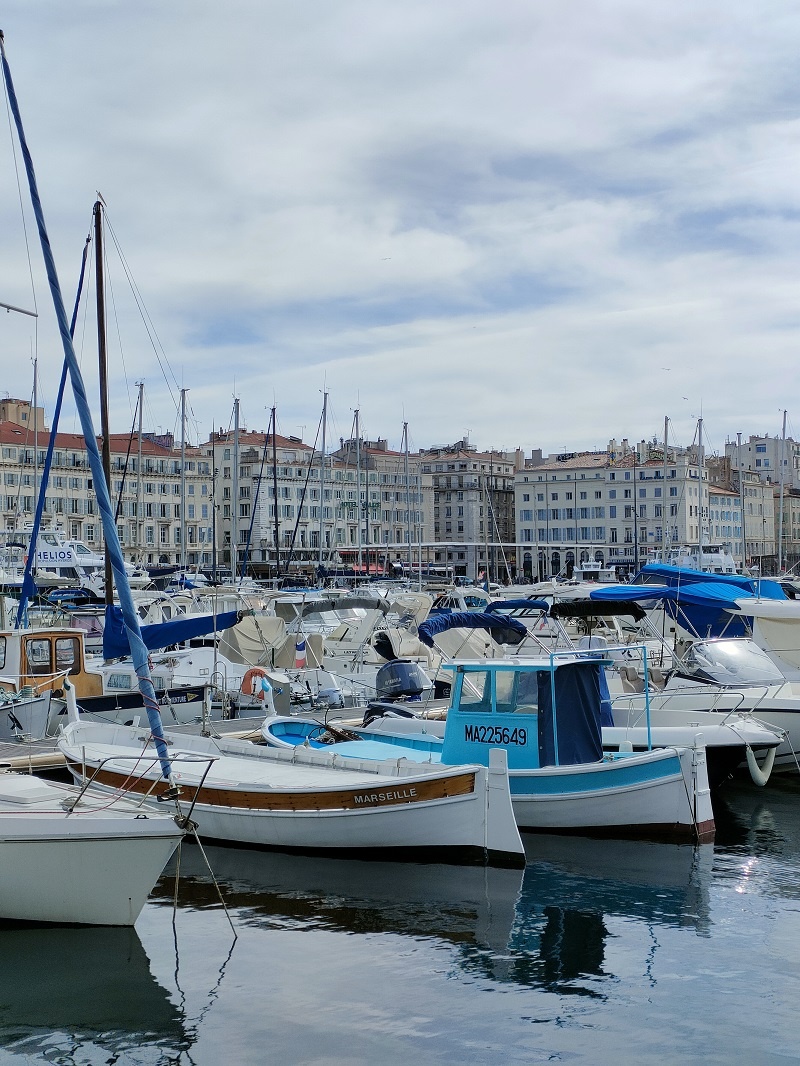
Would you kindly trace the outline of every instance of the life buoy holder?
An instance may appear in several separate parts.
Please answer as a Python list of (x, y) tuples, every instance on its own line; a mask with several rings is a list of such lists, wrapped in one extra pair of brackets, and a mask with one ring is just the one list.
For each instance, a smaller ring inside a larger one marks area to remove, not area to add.
[(244, 695), (254, 697), (260, 700), (264, 699), (265, 693), (259, 682), (261, 678), (267, 676), (267, 671), (260, 667), (253, 667), (248, 669), (243, 678), (240, 691)]
[(748, 766), (751, 778), (755, 784), (762, 787), (767, 784), (773, 768), (776, 752), (776, 748), (769, 749), (760, 768), (758, 764), (752, 748), (748, 745), (746, 749), (746, 754)]

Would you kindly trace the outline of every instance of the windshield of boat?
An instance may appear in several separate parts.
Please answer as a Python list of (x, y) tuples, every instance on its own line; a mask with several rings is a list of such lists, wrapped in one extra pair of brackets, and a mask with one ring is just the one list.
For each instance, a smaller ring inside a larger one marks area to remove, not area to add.
[(750, 639), (729, 639), (725, 640), (694, 642), (685, 655), (680, 673), (697, 680), (730, 686), (765, 684), (772, 685), (784, 683), (785, 677), (765, 652)]

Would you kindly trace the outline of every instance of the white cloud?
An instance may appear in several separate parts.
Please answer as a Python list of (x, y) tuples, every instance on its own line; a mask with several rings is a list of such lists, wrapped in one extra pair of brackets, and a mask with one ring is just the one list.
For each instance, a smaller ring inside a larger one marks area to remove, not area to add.
[[(187, 386), (200, 433), (228, 422), (233, 394), (241, 396), (243, 419), (262, 427), (272, 402), (291, 431), (316, 424), (324, 386), (341, 412), (359, 406), (368, 434), (397, 440), (405, 417), (417, 445), (456, 439), (469, 429), (476, 444), (554, 448), (602, 446), (609, 437), (651, 437), (669, 414), (686, 440), (700, 412), (716, 445), (737, 432), (780, 431), (780, 408), (792, 405), (792, 369), (798, 344), (798, 183), (800, 95), (794, 85), (800, 14), (785, 0), (762, 10), (742, 3), (566, 0), (560, 4), (451, 2), (380, 5), (354, 0), (325, 4), (192, 0), (161, 2), (7, 2), (3, 27), (68, 306), (96, 189), (104, 193), (112, 223), (172, 369), (171, 390), (113, 259), (112, 406), (116, 429), (129, 425), (131, 381), (146, 379), (150, 418), (164, 429), (176, 426), (175, 387)], [(36, 339), (28, 323), (0, 316), (5, 391), (28, 395), (27, 359), (37, 345), (50, 408), (61, 359), (39, 270), (36, 293), (42, 315)], [(8, 146), (0, 149), (1, 300), (27, 305), (31, 298)], [(89, 318), (82, 350), (88, 377), (93, 381)]]

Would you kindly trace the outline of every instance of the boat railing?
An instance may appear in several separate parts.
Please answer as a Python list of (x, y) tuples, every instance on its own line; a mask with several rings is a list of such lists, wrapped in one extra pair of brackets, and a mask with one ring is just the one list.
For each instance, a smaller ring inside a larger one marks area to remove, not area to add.
[[(639, 707), (639, 700), (644, 702), (647, 695), (651, 707), (664, 706), (674, 702), (691, 704), (685, 709), (698, 711), (697, 701), (698, 689), (651, 689), (638, 692), (624, 692), (611, 698), (612, 707), (625, 707), (631, 713), (644, 713), (644, 707)], [(707, 709), (716, 713), (723, 696), (734, 699), (733, 705), (720, 710), (722, 725), (732, 717), (739, 716), (744, 713), (751, 714), (753, 709), (743, 712), (741, 708), (746, 695), (738, 689), (715, 693), (711, 707)], [(628, 726), (636, 726), (640, 719), (628, 722)]]
[(12, 695), (16, 698), (23, 697), (38, 697), (49, 691), (53, 693), (57, 685), (69, 676), (71, 668), (69, 667), (53, 673), (31, 675), (30, 673), (23, 675), (3, 674), (0, 678), (0, 682), (7, 682), (14, 683), (17, 689), (13, 692), (0, 686), (0, 699)]
[[(183, 815), (177, 802), (181, 790), (173, 784), (165, 795), (154, 795), (154, 790), (160, 783), (169, 784), (160, 774), (154, 778), (145, 792), (133, 792), (133, 784), (149, 780), (147, 774), (160, 764), (160, 758), (156, 753), (150, 759), (143, 753), (128, 756), (115, 754), (103, 758), (94, 766), (91, 775), (87, 775), (86, 749), (81, 747), (81, 775), (83, 783), (77, 796), (68, 800), (68, 813), (73, 813), (82, 799), (97, 781), (106, 766), (111, 762), (116, 766), (121, 762), (132, 762), (135, 768), (115, 791), (115, 799), (137, 800), (137, 806), (143, 807), (148, 801), (164, 802), (175, 800), (181, 825), (185, 828), (190, 828), (193, 809), (212, 766), (221, 756), (185, 751), (167, 756), (171, 765), (178, 763), (208, 764), (195, 788), (187, 814)], [(155, 740), (151, 733), (148, 743)], [(141, 763), (145, 763), (146, 768), (142, 770)], [(131, 787), (125, 787), (131, 781)]]

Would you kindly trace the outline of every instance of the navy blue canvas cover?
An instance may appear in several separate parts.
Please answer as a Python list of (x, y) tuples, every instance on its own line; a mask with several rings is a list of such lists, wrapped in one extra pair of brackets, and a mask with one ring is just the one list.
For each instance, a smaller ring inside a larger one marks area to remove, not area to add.
[(555, 671), (555, 710), (553, 704), (553, 695), (550, 672), (539, 671), (538, 702), (539, 766), (580, 764), (600, 761), (603, 756), (601, 718), (601, 678), (604, 670), (600, 663), (586, 662), (561, 664)]

